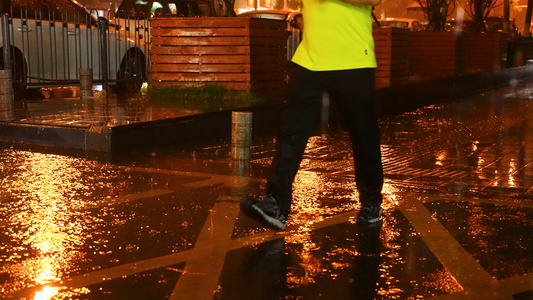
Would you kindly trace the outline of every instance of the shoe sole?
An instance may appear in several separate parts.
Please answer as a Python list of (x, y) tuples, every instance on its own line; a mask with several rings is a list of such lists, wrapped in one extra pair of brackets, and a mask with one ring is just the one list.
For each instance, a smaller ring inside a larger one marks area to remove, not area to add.
[(277, 219), (271, 217), (263, 212), (260, 208), (255, 205), (251, 199), (247, 197), (241, 204), (243, 211), (251, 218), (256, 220), (272, 229), (280, 231), (284, 231), (286, 226), (282, 222)]

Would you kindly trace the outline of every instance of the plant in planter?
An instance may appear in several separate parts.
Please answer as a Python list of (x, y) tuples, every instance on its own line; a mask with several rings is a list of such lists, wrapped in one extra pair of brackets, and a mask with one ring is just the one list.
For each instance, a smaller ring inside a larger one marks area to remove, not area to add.
[[(472, 20), (467, 29), (470, 32), (475, 33), (486, 32), (490, 31), (485, 21), (490, 13), (494, 8), (502, 5), (504, 3), (497, 0), (473, 0), (469, 2), (468, 1), (467, 6), (464, 10), (466, 13)], [(498, 29), (502, 30), (503, 28)]]
[(428, 23), (426, 30), (431, 31), (444, 31), (446, 24), (446, 20), (450, 13), (454, 11), (455, 5), (455, 1), (451, 0), (416, 0), (421, 6)]

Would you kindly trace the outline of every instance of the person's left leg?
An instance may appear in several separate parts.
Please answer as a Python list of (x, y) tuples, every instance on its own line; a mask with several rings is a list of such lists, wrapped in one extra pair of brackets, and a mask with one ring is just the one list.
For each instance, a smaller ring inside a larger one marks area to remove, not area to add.
[(363, 69), (330, 72), (328, 75), (327, 88), (333, 98), (339, 105), (341, 114), (346, 122), (347, 128), (350, 135), (353, 149), (356, 181), (356, 185), (358, 190), (362, 207), (379, 207), (382, 202), (383, 171), (381, 157), (379, 125), (375, 111), (374, 90), (374, 69)]

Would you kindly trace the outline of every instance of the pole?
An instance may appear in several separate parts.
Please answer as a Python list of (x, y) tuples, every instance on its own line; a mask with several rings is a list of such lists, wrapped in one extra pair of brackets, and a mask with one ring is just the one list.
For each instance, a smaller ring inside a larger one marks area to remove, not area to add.
[(232, 112), (232, 125), (231, 148), (231, 156), (233, 160), (236, 173), (240, 176), (245, 176), (249, 174), (249, 169), (251, 154), (252, 125), (252, 112)]
[(9, 30), (9, 17), (6, 13), (1, 15), (2, 29), (2, 39), (4, 47), (3, 48), (3, 52), (4, 66), (4, 70), (11, 70), (12, 68), (11, 52), (10, 50), (11, 48)]
[(509, 27), (510, 11), (510, 0), (504, 0), (503, 3), (504, 4), (503, 11), (503, 25), (502, 32), (506, 34), (509, 34), (509, 30), (510, 26)]
[(99, 33), (101, 49), (100, 48), (101, 56), (101, 70), (103, 85), (103, 89), (107, 94), (108, 84), (108, 62), (107, 55), (108, 51), (107, 42), (107, 30), (109, 27), (109, 21), (103, 17), (99, 17), (98, 20)]
[(89, 97), (93, 96), (92, 95), (93, 74), (93, 73), (91, 68), (80, 68), (79, 72), (80, 76), (80, 93), (82, 98)]
[(531, 27), (531, 23), (533, 6), (533, 0), (528, 0), (527, 8), (526, 13), (525, 21), (524, 26), (524, 32), (523, 36), (530, 36), (531, 32), (530, 27)]
[(12, 75), (12, 71), (8, 69), (9, 70), (0, 70), (0, 104), (8, 104), (12, 102), (13, 102), (14, 98), (13, 85)]
[(232, 112), (232, 137), (231, 141), (232, 151), (232, 158), (235, 160), (250, 160), (250, 153), (252, 133), (252, 112)]

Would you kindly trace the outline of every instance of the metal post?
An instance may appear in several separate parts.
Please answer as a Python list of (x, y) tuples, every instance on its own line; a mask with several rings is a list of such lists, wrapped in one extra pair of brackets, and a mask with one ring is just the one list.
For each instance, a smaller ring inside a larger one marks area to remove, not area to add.
[(6, 104), (11, 103), (14, 99), (13, 84), (12, 75), (12, 71), (10, 70), (0, 70), (0, 103), (2, 104)]
[(232, 112), (232, 136), (231, 140), (232, 152), (232, 158), (235, 160), (249, 160), (251, 152), (252, 125), (252, 112)]
[(14, 100), (14, 96), (12, 71), (11, 48), (9, 30), (9, 17), (6, 13), (1, 15), (2, 29), (2, 36), (3, 48), (4, 70), (0, 70), (0, 103), (4, 105), (9, 104)]
[(81, 68), (79, 69), (80, 79), (80, 93), (82, 98), (89, 97), (93, 96), (92, 95), (93, 75), (92, 69), (90, 68)]
[(0, 120), (3, 121), (13, 121), (15, 120), (14, 107), (14, 101), (10, 101), (6, 102), (0, 102)]
[(252, 127), (252, 112), (232, 112), (232, 126), (231, 149), (231, 155), (233, 162), (234, 171), (240, 176), (246, 176), (249, 174), (250, 166), (251, 149)]
[(108, 86), (108, 61), (107, 57), (108, 53), (107, 36), (107, 30), (109, 27), (109, 21), (103, 17), (99, 17), (98, 20), (99, 34), (101, 49), (100, 48), (101, 56), (101, 70), (103, 85), (103, 91), (107, 92)]
[(4, 68), (4, 70), (11, 70), (12, 68), (11, 61), (12, 63), (11, 57), (11, 53), (10, 49), (11, 49), (9, 30), (9, 17), (6, 13), (1, 15), (2, 28), (2, 32), (3, 50)]

